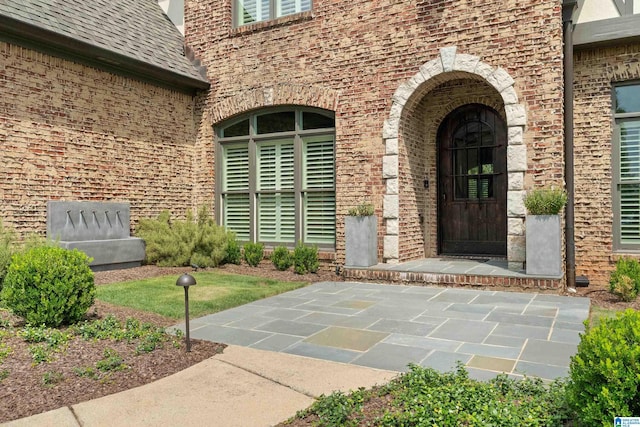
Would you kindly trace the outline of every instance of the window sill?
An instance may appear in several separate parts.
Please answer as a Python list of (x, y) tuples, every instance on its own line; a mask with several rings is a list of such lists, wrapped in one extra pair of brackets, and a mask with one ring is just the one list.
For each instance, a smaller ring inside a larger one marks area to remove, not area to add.
[(230, 36), (240, 36), (272, 28), (282, 27), (301, 22), (309, 21), (314, 18), (312, 11), (307, 11), (296, 14), (284, 16), (274, 20), (264, 21), (249, 24), (234, 28), (230, 31)]

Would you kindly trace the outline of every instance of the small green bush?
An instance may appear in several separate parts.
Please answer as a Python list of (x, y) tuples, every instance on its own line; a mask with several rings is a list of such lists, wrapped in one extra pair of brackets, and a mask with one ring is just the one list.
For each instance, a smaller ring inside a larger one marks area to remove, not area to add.
[(28, 323), (36, 325), (58, 326), (62, 324), (70, 324), (79, 321), (93, 303), (96, 292), (93, 273), (89, 267), (91, 259), (85, 254), (77, 250), (69, 250), (52, 246), (41, 246), (14, 255), (6, 275), (0, 297), (15, 314), (24, 318)]
[(196, 220), (191, 212), (187, 212), (185, 220), (172, 220), (169, 211), (164, 211), (155, 219), (140, 219), (137, 229), (136, 235), (145, 241), (146, 249), (146, 262), (160, 266), (186, 266), (192, 264), (205, 268), (218, 266), (225, 260), (228, 242), (228, 237), (224, 227), (216, 225), (207, 208), (204, 206), (199, 209)]
[(277, 246), (274, 250), (271, 256), (271, 260), (275, 268), (280, 271), (284, 271), (289, 269), (293, 264), (293, 260), (292, 256), (290, 252), (286, 247), (282, 246)]
[(350, 208), (348, 211), (348, 216), (370, 216), (374, 214), (374, 208), (373, 204), (364, 202), (362, 203), (361, 203), (355, 207)]
[(558, 215), (567, 202), (567, 194), (564, 190), (553, 187), (551, 188), (535, 189), (527, 194), (524, 199), (524, 203), (527, 210), (531, 215)]
[(619, 258), (616, 264), (616, 269), (611, 273), (609, 282), (610, 286), (610, 292), (618, 296), (625, 301), (629, 302), (634, 300), (640, 292), (640, 262), (632, 258)]
[(240, 265), (242, 258), (242, 253), (241, 248), (238, 242), (237, 242), (235, 233), (231, 232), (227, 232), (227, 245), (226, 250), (225, 263)]
[(243, 247), (243, 257), (246, 263), (251, 266), (256, 267), (260, 263), (264, 256), (264, 245), (261, 243), (246, 243)]
[(629, 309), (623, 313), (619, 313), (615, 318), (603, 319), (599, 325), (593, 328), (588, 327), (579, 344), (576, 355), (570, 361), (570, 380), (567, 387), (568, 401), (577, 414), (578, 420), (585, 426), (611, 426), (614, 417), (637, 416), (640, 412), (640, 312)]
[(15, 233), (10, 229), (5, 228), (1, 220), (0, 221), (0, 289), (2, 289), (2, 284), (12, 257), (14, 250)]
[(318, 254), (318, 250), (317, 246), (306, 246), (301, 242), (299, 242), (294, 249), (293, 258), (294, 272), (298, 274), (315, 273), (317, 272), (319, 267)]

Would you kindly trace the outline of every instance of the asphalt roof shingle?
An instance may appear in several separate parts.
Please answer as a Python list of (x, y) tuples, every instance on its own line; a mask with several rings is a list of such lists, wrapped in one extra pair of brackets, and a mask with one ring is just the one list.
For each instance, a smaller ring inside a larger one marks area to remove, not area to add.
[(166, 15), (156, 0), (1, 0), (0, 5), (0, 14), (21, 22), (98, 48), (105, 49), (134, 61), (139, 61), (191, 79), (207, 82), (206, 78), (201, 75), (197, 65), (192, 63), (185, 55), (184, 41), (183, 37)]

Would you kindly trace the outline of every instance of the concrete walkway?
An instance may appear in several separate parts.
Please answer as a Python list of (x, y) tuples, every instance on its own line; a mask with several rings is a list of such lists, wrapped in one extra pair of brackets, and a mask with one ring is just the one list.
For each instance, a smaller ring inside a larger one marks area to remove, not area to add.
[(190, 321), (191, 337), (196, 338), (392, 371), (406, 371), (409, 362), (443, 371), (453, 370), (458, 360), (466, 365), (472, 377), (486, 380), (504, 371), (514, 377), (537, 376), (548, 380), (567, 375), (570, 358), (575, 352), (584, 327), (582, 322), (588, 317), (590, 304), (587, 298), (543, 294), (343, 282), (324, 282)]
[(289, 418), (312, 404), (317, 397), (337, 390), (346, 391), (385, 383), (395, 377), (397, 373), (241, 347), (229, 346), (224, 352), (176, 374), (137, 388), (3, 424), (8, 427), (142, 427), (205, 426), (228, 427), (263, 427), (272, 426)]

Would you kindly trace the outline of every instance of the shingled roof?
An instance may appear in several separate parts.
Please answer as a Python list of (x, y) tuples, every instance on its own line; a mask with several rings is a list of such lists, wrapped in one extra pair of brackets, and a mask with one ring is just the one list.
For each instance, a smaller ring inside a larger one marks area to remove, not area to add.
[(210, 86), (198, 61), (191, 61), (185, 53), (184, 39), (155, 0), (1, 0), (0, 5), (0, 39), (85, 63), (105, 69), (162, 85), (184, 90), (206, 89)]

